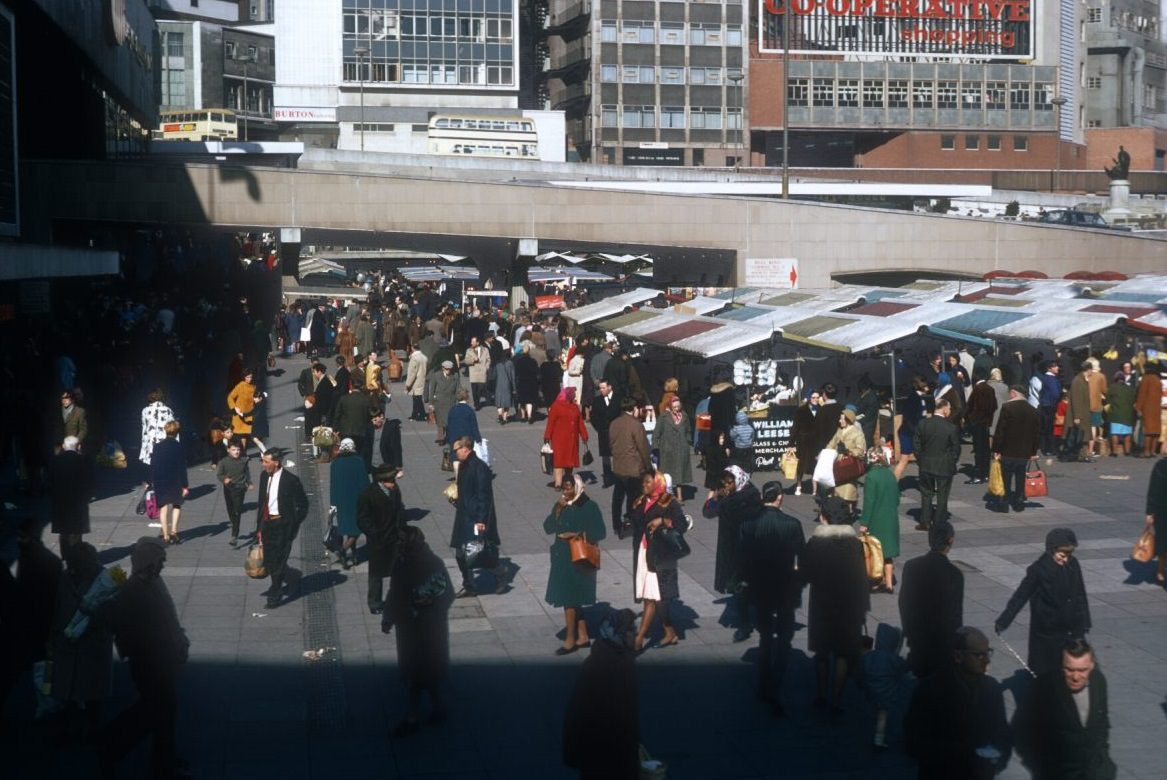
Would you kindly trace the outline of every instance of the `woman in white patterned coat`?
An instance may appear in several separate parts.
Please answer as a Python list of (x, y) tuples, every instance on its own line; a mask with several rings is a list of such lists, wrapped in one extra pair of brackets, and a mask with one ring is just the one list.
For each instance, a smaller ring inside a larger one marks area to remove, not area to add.
[(166, 423), (175, 419), (174, 413), (164, 402), (165, 395), (161, 389), (155, 389), (147, 397), (147, 405), (142, 409), (141, 416), (142, 429), (141, 436), (140, 462), (146, 465), (150, 465), (153, 451), (156, 444), (167, 437), (164, 428)]

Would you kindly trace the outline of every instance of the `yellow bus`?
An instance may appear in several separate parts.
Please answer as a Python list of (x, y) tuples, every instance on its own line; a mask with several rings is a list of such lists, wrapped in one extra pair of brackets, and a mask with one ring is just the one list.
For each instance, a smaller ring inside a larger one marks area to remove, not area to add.
[(178, 110), (161, 112), (159, 129), (152, 132), (152, 140), (217, 141), (238, 139), (237, 119), (234, 111), (228, 109), (212, 108), (200, 110)]
[(538, 140), (534, 120), (522, 117), (494, 117), (437, 115), (430, 119), (428, 130), (429, 154), (523, 159), (538, 160)]

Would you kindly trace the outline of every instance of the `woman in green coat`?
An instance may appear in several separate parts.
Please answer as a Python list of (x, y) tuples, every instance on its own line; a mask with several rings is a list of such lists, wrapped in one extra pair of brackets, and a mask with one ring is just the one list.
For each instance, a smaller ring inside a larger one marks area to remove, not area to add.
[(893, 471), (889, 468), (885, 452), (877, 447), (870, 450), (867, 455), (869, 465), (864, 480), (864, 493), (862, 514), (859, 522), (860, 532), (867, 531), (880, 542), (885, 560), (883, 582), (874, 588), (877, 592), (894, 593), (894, 558), (899, 556), (900, 536), (898, 509), (900, 498), (900, 490)]
[(1110, 444), (1110, 456), (1115, 457), (1121, 450), (1124, 454), (1131, 455), (1131, 438), (1136, 417), (1135, 412), (1135, 388), (1126, 383), (1126, 375), (1120, 370), (1115, 374), (1106, 394), (1106, 409), (1109, 428)]
[(596, 570), (585, 563), (572, 563), (569, 540), (578, 534), (584, 534), (589, 542), (597, 543), (606, 536), (604, 521), (598, 505), (585, 494), (582, 480), (578, 474), (563, 483), (561, 496), (544, 522), (544, 530), (555, 537), (550, 549), (550, 572), (545, 599), (550, 605), (564, 608), (565, 632), (564, 644), (554, 652), (558, 655), (566, 655), (590, 644), (586, 623), (582, 615), (582, 607), (594, 604), (596, 599)]

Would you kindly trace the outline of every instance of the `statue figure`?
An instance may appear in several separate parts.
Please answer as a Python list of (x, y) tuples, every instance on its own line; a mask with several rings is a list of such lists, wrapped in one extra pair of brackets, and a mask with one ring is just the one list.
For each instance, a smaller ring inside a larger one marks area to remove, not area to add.
[(1124, 180), (1128, 178), (1130, 163), (1130, 157), (1129, 153), (1125, 151), (1124, 147), (1120, 145), (1119, 151), (1114, 161), (1114, 165), (1108, 168), (1104, 167), (1105, 172), (1111, 180)]

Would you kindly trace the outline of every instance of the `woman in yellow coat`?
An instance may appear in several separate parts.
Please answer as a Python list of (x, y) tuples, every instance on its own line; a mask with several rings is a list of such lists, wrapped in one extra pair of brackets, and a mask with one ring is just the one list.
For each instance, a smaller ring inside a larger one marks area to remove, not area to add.
[[(254, 369), (246, 368), (242, 380), (230, 391), (227, 397), (227, 404), (232, 411), (232, 431), (238, 439), (244, 452), (246, 452), (249, 440), (253, 438), (252, 433), (255, 407), (263, 401), (263, 396), (259, 393), (254, 381)], [(264, 446), (260, 444), (261, 451)]]

